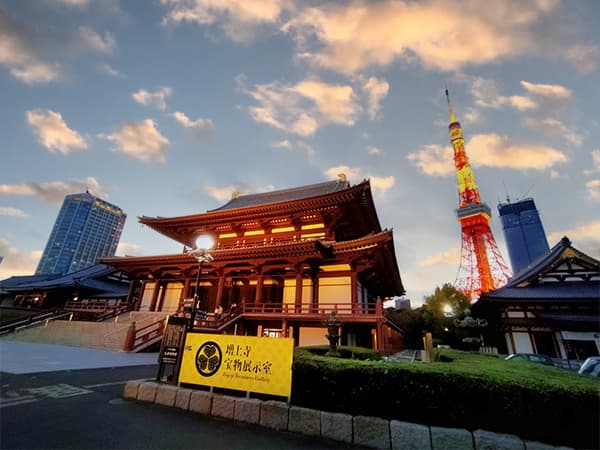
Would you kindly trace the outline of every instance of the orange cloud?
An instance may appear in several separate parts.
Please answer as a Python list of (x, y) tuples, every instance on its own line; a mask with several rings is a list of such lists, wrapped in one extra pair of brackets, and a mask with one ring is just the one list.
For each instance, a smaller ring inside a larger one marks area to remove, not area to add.
[[(344, 73), (355, 73), (371, 65), (385, 66), (396, 60), (412, 61), (418, 59), (427, 69), (456, 70), (468, 65), (484, 64), (503, 59), (530, 54), (543, 55), (555, 59), (559, 47), (566, 55), (574, 46), (567, 41), (566, 34), (555, 33), (550, 40), (537, 25), (543, 20), (549, 23), (563, 21), (560, 4), (557, 0), (508, 2), (462, 2), (458, 5), (442, 0), (432, 0), (420, 2), (398, 1), (389, 0), (377, 2), (356, 2), (341, 4), (327, 4), (301, 10), (282, 27), (283, 31), (293, 33), (299, 48), (298, 57), (316, 65)], [(318, 50), (310, 46), (315, 37), (320, 45)], [(580, 64), (574, 56), (567, 59), (574, 64)]]
[(161, 135), (152, 119), (147, 119), (137, 122), (131, 122), (124, 125), (119, 131), (107, 136), (100, 136), (116, 144), (116, 150), (126, 154), (131, 157), (144, 161), (162, 163), (166, 162), (166, 153), (168, 149), (169, 143), (168, 139)]
[(35, 109), (26, 112), (27, 121), (37, 136), (39, 143), (52, 152), (56, 151), (65, 155), (75, 150), (88, 148), (88, 144), (84, 139), (77, 131), (70, 129), (64, 121), (60, 113), (50, 110)]
[[(565, 154), (553, 148), (541, 145), (517, 142), (507, 137), (494, 134), (480, 134), (472, 137), (465, 145), (471, 166), (475, 167), (484, 166), (524, 170), (528, 169), (539, 170), (548, 169), (559, 163), (565, 162), (568, 160)], [(436, 145), (427, 145), (421, 147), (418, 151), (408, 154), (407, 158), (425, 174), (432, 176), (445, 176), (453, 174), (455, 170), (453, 160), (453, 150), (451, 146), (443, 147)]]
[(458, 266), (460, 259), (460, 253), (461, 251), (459, 247), (457, 247), (452, 249), (439, 253), (426, 257), (421, 263), (420, 265), (423, 266), (448, 265), (454, 265)]

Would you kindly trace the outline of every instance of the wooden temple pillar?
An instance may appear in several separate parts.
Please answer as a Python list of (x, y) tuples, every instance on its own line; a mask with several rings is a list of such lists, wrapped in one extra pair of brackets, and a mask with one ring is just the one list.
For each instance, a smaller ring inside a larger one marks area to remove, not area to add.
[(149, 307), (148, 311), (154, 312), (156, 308), (158, 300), (158, 297), (161, 290), (162, 286), (161, 280), (157, 279), (155, 279), (155, 284), (153, 293), (151, 301)]
[(224, 270), (223, 269), (219, 269), (217, 270), (218, 278), (217, 284), (216, 301), (216, 305), (214, 306), (218, 306), (222, 304), (223, 290), (224, 290), (225, 280)]
[(304, 264), (300, 263), (295, 266), (296, 275), (295, 290), (295, 298), (294, 302), (295, 306), (295, 313), (302, 313), (302, 306), (303, 272), (303, 265)]
[(312, 287), (311, 292), (312, 290), (311, 301), (311, 310), (310, 312), (314, 313), (318, 313), (319, 299), (319, 272), (320, 268), (318, 263), (312, 263), (309, 270), (309, 274), (312, 282)]
[(184, 300), (189, 297), (191, 283), (191, 279), (189, 277), (185, 277), (184, 285), (181, 291), (178, 305), (177, 312), (182, 312), (184, 308)]
[(254, 303), (259, 304), (263, 302), (263, 290), (264, 282), (263, 267), (258, 265), (256, 269), (258, 273), (256, 291), (255, 296)]
[(351, 266), (350, 278), (351, 288), (351, 306), (353, 314), (358, 311), (358, 276), (356, 268), (353, 263)]

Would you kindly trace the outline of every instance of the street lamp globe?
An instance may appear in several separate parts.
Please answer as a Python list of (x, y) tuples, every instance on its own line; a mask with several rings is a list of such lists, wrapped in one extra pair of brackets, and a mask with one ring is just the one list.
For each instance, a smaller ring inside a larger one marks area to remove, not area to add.
[(196, 279), (194, 296), (192, 306), (189, 324), (189, 329), (192, 330), (195, 322), (196, 314), (200, 306), (200, 298), (199, 294), (200, 284), (200, 279), (204, 263), (211, 263), (214, 259), (208, 251), (214, 246), (214, 239), (209, 235), (201, 235), (196, 238), (195, 247), (191, 249), (186, 250), (186, 253), (194, 258), (198, 261), (199, 265)]
[(213, 247), (214, 243), (214, 239), (209, 235), (204, 234), (199, 236), (198, 236), (195, 241), (195, 249), (201, 250), (205, 250), (205, 251), (209, 250)]

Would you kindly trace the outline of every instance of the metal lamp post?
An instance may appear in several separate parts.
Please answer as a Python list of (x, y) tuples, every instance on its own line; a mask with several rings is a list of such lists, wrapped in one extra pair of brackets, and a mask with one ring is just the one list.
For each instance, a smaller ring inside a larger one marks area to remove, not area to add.
[(198, 261), (199, 265), (195, 286), (195, 290), (188, 330), (193, 330), (195, 318), (199, 307), (199, 303), (200, 299), (199, 295), (200, 279), (204, 263), (207, 262), (209, 263), (215, 259), (207, 252), (213, 245), (213, 239), (209, 236), (202, 236), (197, 239), (195, 248), (186, 250), (187, 254), (193, 257)]

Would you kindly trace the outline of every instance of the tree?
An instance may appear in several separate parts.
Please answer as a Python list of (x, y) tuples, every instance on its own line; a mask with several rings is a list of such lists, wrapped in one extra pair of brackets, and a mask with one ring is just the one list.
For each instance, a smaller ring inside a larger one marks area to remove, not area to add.
[(451, 283), (446, 283), (441, 287), (437, 287), (432, 295), (425, 297), (425, 303), (423, 307), (424, 312), (423, 317), (426, 329), (432, 332), (433, 336), (439, 339), (446, 338), (450, 338), (450, 334), (454, 334), (454, 330), (453, 317), (462, 315), (464, 311), (470, 307), (470, 301), (469, 297), (458, 291)]

